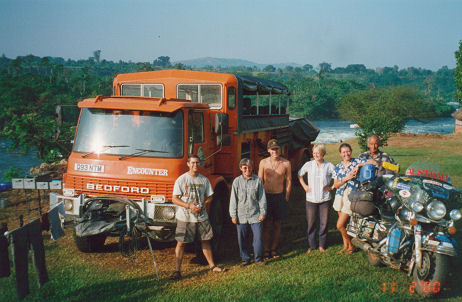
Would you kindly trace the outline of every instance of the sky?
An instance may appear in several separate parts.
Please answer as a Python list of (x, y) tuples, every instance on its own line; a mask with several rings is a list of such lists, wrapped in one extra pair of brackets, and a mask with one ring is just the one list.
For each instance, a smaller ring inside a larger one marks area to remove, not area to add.
[(246, 0), (149, 0), (0, 0), (0, 53), (10, 58), (32, 54), (41, 57), (48, 56), (75, 59), (86, 59), (92, 56), (94, 50), (101, 50), (101, 59), (114, 61), (151, 62), (160, 56), (169, 56), (172, 62), (207, 57), (248, 60), (260, 64), (294, 63), (302, 65), (310, 64), (316, 67), (323, 62), (331, 63), (333, 67), (344, 67), (350, 64), (363, 64), (370, 68), (398, 65), (400, 69), (412, 66), (435, 70), (443, 66), (455, 67), (454, 53), (462, 39), (462, 0)]

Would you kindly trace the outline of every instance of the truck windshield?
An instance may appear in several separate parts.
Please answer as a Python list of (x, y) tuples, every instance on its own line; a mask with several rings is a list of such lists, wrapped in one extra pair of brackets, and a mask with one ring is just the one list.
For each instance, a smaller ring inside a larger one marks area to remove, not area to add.
[(87, 154), (108, 154), (124, 156), (130, 156), (134, 154), (139, 154), (141, 150), (149, 150), (149, 152), (144, 152), (139, 156), (148, 157), (168, 157), (170, 158), (183, 156), (183, 115), (182, 111), (171, 113), (144, 111), (124, 110), (102, 109), (94, 109), (84, 108), (82, 111), (73, 150), (75, 152), (81, 152)]

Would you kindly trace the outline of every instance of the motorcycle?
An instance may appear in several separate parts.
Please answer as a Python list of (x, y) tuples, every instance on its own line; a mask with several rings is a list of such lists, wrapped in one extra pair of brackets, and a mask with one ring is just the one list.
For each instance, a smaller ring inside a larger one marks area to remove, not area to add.
[(376, 170), (374, 166), (369, 164), (363, 166), (359, 172), (360, 186), (358, 190), (352, 192), (349, 196), (353, 213), (347, 226), (347, 232), (352, 238), (353, 245), (367, 252), (369, 263), (374, 266), (385, 265), (395, 269), (406, 270), (413, 279), (410, 289), (425, 297), (432, 297), (440, 293), (445, 284), (449, 267), (449, 257), (457, 256), (457, 241), (451, 237), (457, 231), (453, 224), (462, 217), (460, 210), (462, 191), (452, 186), (450, 177), (436, 165), (428, 162), (419, 162), (411, 165), (406, 171), (405, 176), (384, 175), (376, 178)]

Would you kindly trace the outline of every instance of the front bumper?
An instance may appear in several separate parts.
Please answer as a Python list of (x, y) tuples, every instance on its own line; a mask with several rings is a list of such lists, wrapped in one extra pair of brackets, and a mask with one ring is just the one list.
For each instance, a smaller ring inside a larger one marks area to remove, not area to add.
[[(166, 226), (175, 228), (176, 224), (176, 213), (178, 206), (170, 203), (154, 203), (136, 200), (135, 202), (138, 204), (146, 218), (148, 225), (151, 226), (153, 231), (158, 227)], [(88, 197), (81, 195), (70, 197), (55, 193), (50, 193), (50, 209), (63, 201), (66, 217), (73, 219), (81, 216), (81, 207), (85, 202)]]

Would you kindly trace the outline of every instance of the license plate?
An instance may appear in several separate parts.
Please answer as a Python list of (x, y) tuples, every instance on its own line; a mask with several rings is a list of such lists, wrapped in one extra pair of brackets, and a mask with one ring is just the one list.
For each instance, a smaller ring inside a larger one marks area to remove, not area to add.
[(97, 173), (104, 173), (104, 165), (100, 165), (88, 164), (75, 163), (74, 169), (76, 170), (74, 171), (94, 172)]
[(440, 242), (432, 240), (428, 240), (427, 244), (433, 246), (437, 246), (441, 243)]

